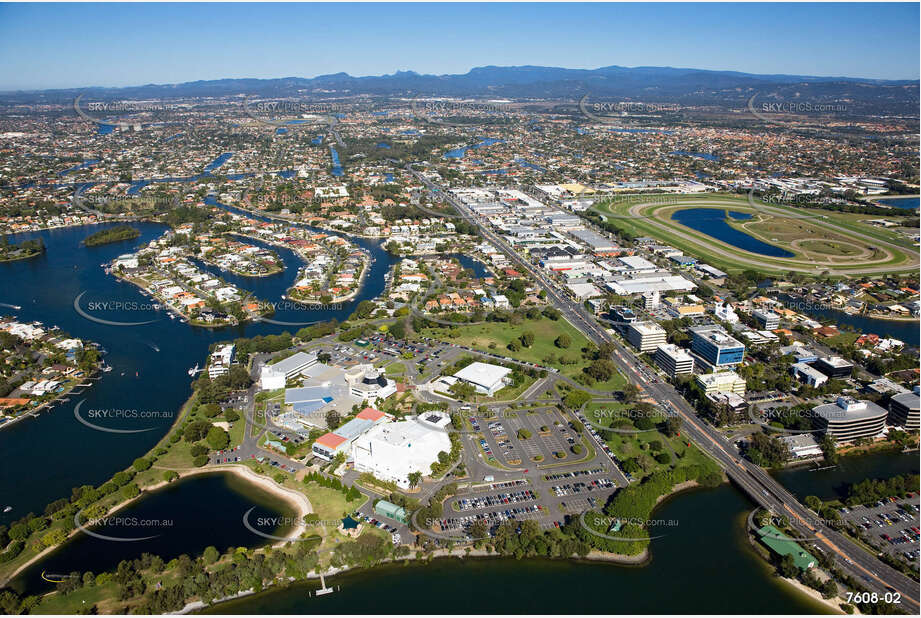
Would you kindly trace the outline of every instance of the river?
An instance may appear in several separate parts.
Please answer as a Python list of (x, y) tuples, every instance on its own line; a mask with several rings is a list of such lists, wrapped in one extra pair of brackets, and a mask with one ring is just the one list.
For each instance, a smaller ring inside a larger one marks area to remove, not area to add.
[[(176, 412), (191, 393), (188, 368), (204, 362), (210, 343), (236, 338), (296, 331), (301, 325), (332, 319), (345, 320), (358, 302), (378, 296), (385, 286), (384, 276), (395, 260), (381, 248), (381, 241), (357, 238), (352, 241), (369, 251), (373, 259), (365, 284), (357, 297), (340, 308), (322, 309), (282, 305), (272, 318), (291, 325), (259, 323), (224, 329), (197, 328), (170, 317), (167, 312), (148, 309), (152, 301), (135, 286), (105, 274), (100, 265), (160, 236), (167, 227), (157, 223), (133, 223), (141, 232), (141, 238), (88, 248), (79, 245), (87, 235), (114, 224), (65, 228), (13, 235), (12, 242), (41, 237), (48, 249), (44, 255), (28, 260), (0, 263), (0, 302), (23, 307), (18, 311), (0, 306), (0, 315), (14, 315), (17, 319), (59, 326), (72, 335), (100, 343), (107, 351), (105, 361), (114, 368), (83, 392), (37, 416), (0, 429), (0, 452), (11, 465), (0, 466), (0, 503), (14, 506), (12, 511), (0, 514), (0, 524), (8, 524), (30, 512), (41, 512), (50, 501), (70, 495), (73, 487), (85, 484), (100, 484), (148, 450), (166, 433)], [(216, 270), (224, 278), (254, 292), (263, 300), (279, 303), (281, 294), (294, 280), (301, 262), (291, 250), (273, 247), (285, 263), (285, 272), (272, 277), (251, 279)], [(163, 413), (154, 418), (124, 419), (114, 427), (146, 430), (140, 433), (120, 434), (96, 431), (80, 423), (74, 416), (74, 407), (80, 403), (82, 410), (137, 410)], [(74, 308), (75, 299), (82, 294), (77, 305), (88, 314), (114, 322), (153, 322), (134, 326), (111, 326), (83, 318)]]
[(918, 320), (889, 320), (849, 314), (842, 311), (824, 306), (821, 302), (814, 302), (784, 294), (778, 294), (776, 298), (793, 310), (803, 313), (819, 321), (829, 320), (836, 326), (846, 325), (860, 333), (869, 334), (876, 334), (882, 337), (892, 337), (900, 340), (912, 346), (918, 347), (921, 340), (921, 334)]
[[(72, 486), (102, 483), (151, 448), (167, 430), (174, 418), (145, 419), (143, 433), (115, 434), (92, 430), (74, 419), (74, 405), (84, 399), (85, 407), (177, 411), (190, 394), (189, 367), (204, 360), (209, 343), (236, 337), (282, 332), (283, 326), (265, 323), (218, 330), (191, 327), (161, 311), (141, 311), (130, 304), (151, 302), (137, 288), (105, 274), (100, 265), (161, 235), (165, 225), (137, 222), (141, 238), (88, 249), (79, 243), (100, 226), (76, 227), (16, 235), (14, 242), (41, 236), (49, 251), (36, 259), (0, 264), (1, 302), (23, 306), (13, 313), (22, 321), (39, 320), (104, 345), (112, 370), (81, 395), (39, 416), (0, 430), (0, 450), (11, 465), (0, 466), (0, 501), (13, 504), (14, 511), (0, 516), (5, 524), (70, 493)], [(656, 519), (673, 521), (653, 530), (652, 566), (631, 569), (603, 563), (531, 560), (436, 561), (433, 565), (391, 566), (336, 576), (333, 583), (342, 586), (342, 592), (316, 599), (306, 597), (313, 584), (292, 586), (217, 607), (220, 613), (366, 613), (427, 611), (455, 597), (464, 598), (463, 612), (514, 613), (632, 613), (814, 613), (822, 608), (771, 577), (769, 567), (754, 555), (745, 537), (744, 518), (753, 505), (733, 487), (725, 485), (716, 489), (692, 491), (668, 501), (656, 513)], [(148, 546), (143, 542), (105, 542), (81, 536), (22, 577), (24, 587), (36, 586), (35, 573), (109, 568), (148, 549), (167, 557), (182, 551), (194, 554), (206, 546), (251, 545), (260, 540), (243, 527), (241, 510), (253, 505), (267, 514), (278, 510), (263, 498), (215, 476), (185, 480), (122, 511), (121, 516), (171, 520), (171, 529)], [(375, 258), (361, 293), (343, 309), (319, 311), (285, 309), (274, 318), (298, 322), (345, 318), (357, 302), (379, 295), (393, 260), (376, 240), (352, 238)], [(221, 275), (272, 300), (293, 281), (300, 262), (290, 250), (274, 248), (285, 262), (285, 273), (260, 280)], [(82, 317), (74, 309), (74, 300), (85, 291), (79, 306), (111, 321), (155, 321), (132, 327), (105, 325)], [(795, 486), (825, 478), (805, 470), (794, 470), (783, 481)], [(123, 426), (139, 429), (137, 420), (123, 419)], [(92, 304), (119, 301), (119, 308)], [(401, 603), (388, 605), (385, 599), (403, 599)], [(888, 464), (877, 467), (881, 475)]]
[(390, 565), (328, 577), (326, 585), (342, 587), (336, 593), (319, 597), (307, 596), (320, 585), (316, 582), (298, 584), (215, 606), (205, 613), (234, 614), (374, 614), (386, 613), (547, 614), (629, 614), (633, 613), (772, 614), (826, 613), (823, 605), (806, 598), (770, 575), (771, 568), (755, 554), (745, 535), (745, 519), (752, 505), (734, 488), (726, 485), (710, 490), (695, 490), (671, 499), (655, 512), (654, 518), (667, 524), (653, 528), (651, 536), (664, 535), (652, 541), (652, 563), (643, 567), (627, 567), (601, 562), (525, 559), (438, 559), (429, 564)]

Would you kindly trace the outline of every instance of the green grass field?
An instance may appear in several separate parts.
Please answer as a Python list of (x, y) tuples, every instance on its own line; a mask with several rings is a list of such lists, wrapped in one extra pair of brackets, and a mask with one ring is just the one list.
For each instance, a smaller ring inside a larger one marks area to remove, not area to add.
[[(474, 325), (460, 325), (456, 327), (441, 327), (426, 329), (421, 334), (486, 352), (499, 354), (519, 360), (559, 369), (561, 374), (570, 377), (578, 375), (590, 363), (582, 359), (581, 349), (589, 344), (585, 336), (563, 318), (554, 321), (544, 316), (537, 320), (525, 320), (519, 324), (513, 324), (502, 322), (490, 322)], [(510, 351), (507, 346), (511, 341), (519, 339), (524, 332), (534, 333), (534, 344), (529, 348), (522, 348), (517, 351)], [(615, 390), (622, 387), (626, 382), (624, 377), (617, 373), (609, 382), (593, 384), (592, 388)], [(554, 343), (559, 336), (564, 333), (568, 335), (573, 343), (565, 349), (558, 348)], [(557, 361), (560, 357), (573, 360), (574, 364), (562, 364)], [(551, 355), (557, 360), (550, 363)]]
[[(648, 197), (649, 206), (642, 207), (642, 217), (630, 212), (632, 206), (645, 202), (641, 199), (596, 204), (594, 210), (620, 229), (637, 236), (651, 236), (678, 248), (730, 273), (753, 270), (770, 275), (783, 275), (792, 270), (815, 275), (823, 274), (860, 275), (871, 269), (889, 272), (916, 271), (917, 253), (910, 240), (894, 231), (873, 226), (861, 222), (874, 216), (756, 203), (755, 209), (744, 197), (713, 194), (695, 196), (678, 196), (670, 203), (656, 203)], [(765, 242), (781, 247), (795, 254), (792, 258), (770, 257), (748, 252), (682, 225), (671, 219), (673, 212), (689, 208), (729, 209), (755, 214), (755, 221), (729, 221), (729, 225)], [(884, 241), (898, 246), (875, 245), (874, 240)], [(861, 238), (849, 232), (857, 232), (870, 238)], [(816, 243), (811, 247), (801, 245), (805, 241)], [(764, 208), (777, 209), (769, 214)], [(783, 216), (780, 212), (788, 212), (791, 216)], [(809, 214), (809, 219), (797, 218)]]

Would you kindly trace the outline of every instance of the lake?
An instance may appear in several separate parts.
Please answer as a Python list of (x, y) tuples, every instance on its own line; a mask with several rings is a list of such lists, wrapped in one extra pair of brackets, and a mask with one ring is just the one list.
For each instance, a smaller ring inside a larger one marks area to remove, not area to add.
[(794, 257), (794, 254), (779, 247), (763, 242), (744, 232), (734, 228), (727, 223), (727, 215), (736, 220), (743, 220), (751, 218), (750, 214), (720, 209), (704, 208), (689, 208), (675, 211), (670, 217), (675, 221), (690, 228), (708, 235), (740, 249), (750, 252), (770, 257)]
[(43, 579), (41, 573), (68, 574), (74, 571), (97, 573), (116, 569), (121, 560), (139, 558), (144, 552), (158, 555), (166, 562), (184, 553), (194, 557), (201, 554), (207, 546), (214, 546), (223, 552), (229, 547), (256, 547), (266, 543), (266, 539), (248, 530), (243, 523), (244, 515), (252, 508), (246, 520), (255, 528), (267, 534), (284, 536), (291, 527), (266, 525), (278, 521), (286, 522), (296, 514), (284, 501), (229, 473), (215, 473), (180, 480), (142, 498), (130, 506), (112, 515), (108, 523), (89, 529), (95, 533), (117, 539), (147, 539), (143, 540), (109, 540), (81, 534), (18, 576), (11, 585), (22, 594), (37, 594), (54, 588), (54, 584)]
[(908, 196), (904, 197), (892, 197), (876, 198), (875, 201), (886, 205), (902, 209), (913, 210), (918, 210), (921, 205), (921, 196)]

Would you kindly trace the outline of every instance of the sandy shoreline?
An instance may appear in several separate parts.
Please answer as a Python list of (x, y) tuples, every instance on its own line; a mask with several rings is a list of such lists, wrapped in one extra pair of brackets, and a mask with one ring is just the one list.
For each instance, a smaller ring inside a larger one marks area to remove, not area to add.
[[(292, 540), (297, 538), (307, 529), (302, 517), (312, 512), (312, 506), (306, 496), (293, 490), (280, 486), (269, 478), (260, 476), (246, 466), (217, 465), (208, 467), (182, 470), (175, 470), (180, 477), (172, 482), (162, 481), (144, 488), (138, 496), (115, 505), (106, 515), (110, 516), (122, 510), (137, 501), (159, 490), (184, 478), (213, 473), (230, 473), (280, 499), (295, 509), (298, 523), (284, 538)], [(4, 581), (0, 581), (0, 587), (12, 580), (22, 572), (55, 551), (65, 546), (75, 536), (82, 531), (79, 527), (69, 533), (65, 542), (45, 549), (15, 569)], [(278, 541), (274, 546), (283, 545), (286, 541)]]

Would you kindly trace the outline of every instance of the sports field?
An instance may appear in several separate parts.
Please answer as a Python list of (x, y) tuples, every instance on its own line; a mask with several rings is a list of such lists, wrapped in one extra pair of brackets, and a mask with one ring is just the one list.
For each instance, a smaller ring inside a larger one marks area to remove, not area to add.
[[(917, 272), (919, 264), (918, 249), (910, 240), (896, 231), (871, 225), (863, 221), (881, 217), (770, 204), (744, 196), (710, 194), (704, 195), (640, 196), (634, 199), (600, 202), (593, 208), (609, 222), (635, 235), (653, 237), (727, 272), (754, 270), (771, 275), (787, 274), (791, 271), (822, 276), (857, 276), (878, 273)], [(726, 225), (756, 240), (786, 250), (793, 257), (775, 257), (749, 251), (682, 224), (672, 217), (677, 211), (692, 209), (715, 209), (750, 216), (743, 220), (725, 216)]]

